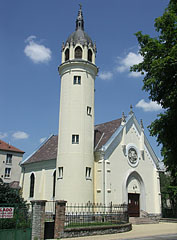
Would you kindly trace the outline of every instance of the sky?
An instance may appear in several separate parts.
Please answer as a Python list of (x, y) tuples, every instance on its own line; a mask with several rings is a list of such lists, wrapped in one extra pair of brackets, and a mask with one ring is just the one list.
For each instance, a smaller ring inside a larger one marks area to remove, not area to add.
[(157, 146), (156, 138), (150, 136), (147, 126), (152, 122), (163, 109), (155, 103), (150, 101), (148, 97), (148, 93), (142, 90), (143, 82), (143, 76), (136, 73), (130, 73), (129, 68), (132, 65), (141, 62), (143, 58), (138, 54), (139, 45), (134, 33), (141, 30), (143, 34), (149, 34), (152, 38), (158, 35), (154, 28), (154, 22), (155, 18), (161, 16), (168, 4), (168, 0), (93, 0), (84, 0), (80, 1), (76, 0), (18, 0), (14, 1), (10, 0), (1, 0), (0, 9), (0, 139), (24, 151), (24, 159), (39, 147), (42, 142), (52, 134), (58, 134), (59, 109), (60, 91), (60, 79), (57, 68), (61, 63), (61, 50), (62, 42), (65, 42), (70, 34), (75, 31), (75, 22), (79, 8), (79, 2), (82, 6), (85, 25), (85, 30), (97, 47), (96, 65), (99, 67), (99, 72), (95, 82), (95, 124), (101, 123), (113, 120), (121, 117), (123, 112), (128, 115), (131, 103), (133, 106), (133, 110), (138, 121), (143, 120), (146, 135), (158, 158), (162, 158), (160, 152), (160, 146)]

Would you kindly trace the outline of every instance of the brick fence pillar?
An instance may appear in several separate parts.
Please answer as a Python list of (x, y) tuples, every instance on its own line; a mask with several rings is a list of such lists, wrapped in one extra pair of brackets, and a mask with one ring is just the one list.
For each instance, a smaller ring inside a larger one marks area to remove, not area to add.
[(32, 240), (37, 239), (43, 240), (44, 238), (44, 233), (45, 215), (45, 208), (46, 200), (33, 200), (35, 201), (31, 201), (32, 205)]
[(61, 201), (56, 201), (55, 210), (55, 220), (54, 237), (56, 239), (62, 237), (62, 235), (64, 231), (65, 215), (66, 201), (60, 200)]

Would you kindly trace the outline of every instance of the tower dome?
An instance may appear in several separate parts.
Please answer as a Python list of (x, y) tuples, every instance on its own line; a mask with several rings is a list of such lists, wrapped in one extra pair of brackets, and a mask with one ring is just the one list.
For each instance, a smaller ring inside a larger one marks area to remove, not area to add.
[(78, 15), (76, 21), (76, 28), (75, 32), (72, 33), (68, 38), (66, 42), (67, 45), (67, 43), (75, 45), (78, 43), (80, 43), (82, 45), (91, 45), (93, 48), (93, 43), (91, 39), (85, 31), (84, 33), (84, 22), (82, 10), (81, 5), (80, 6), (80, 10), (79, 8)]
[(72, 33), (68, 38), (64, 44), (63, 42), (62, 51), (62, 63), (63, 63), (67, 61), (72, 61), (78, 59), (91, 62), (91, 63), (95, 64), (96, 50), (96, 44), (92, 42), (91, 38), (88, 35), (84, 30), (84, 22), (82, 10), (82, 9), (80, 4), (80, 9), (79, 9), (77, 18), (76, 19), (76, 27), (75, 32)]

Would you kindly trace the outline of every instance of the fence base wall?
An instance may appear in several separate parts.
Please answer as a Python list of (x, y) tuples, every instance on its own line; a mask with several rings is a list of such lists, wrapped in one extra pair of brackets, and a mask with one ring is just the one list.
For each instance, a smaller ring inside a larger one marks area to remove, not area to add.
[(98, 235), (111, 234), (124, 232), (131, 231), (132, 229), (132, 224), (130, 223), (125, 223), (127, 224), (122, 224), (115, 226), (99, 226), (85, 227), (71, 228), (65, 229), (62, 235), (62, 238), (77, 237), (89, 236)]

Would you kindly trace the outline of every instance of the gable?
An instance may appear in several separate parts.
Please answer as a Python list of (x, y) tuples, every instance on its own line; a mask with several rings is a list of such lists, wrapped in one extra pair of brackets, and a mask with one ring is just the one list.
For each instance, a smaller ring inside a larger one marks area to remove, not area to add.
[[(127, 154), (127, 149), (131, 146), (129, 145), (135, 146), (133, 147), (137, 149), (139, 157), (141, 155), (140, 150), (141, 133), (142, 131), (141, 127), (138, 122), (134, 115), (129, 115), (126, 120), (126, 121), (125, 125), (120, 125), (118, 129), (112, 135), (104, 145), (102, 145), (102, 151), (104, 151), (105, 155), (105, 159), (108, 159), (118, 146), (122, 146), (121, 150), (123, 151), (126, 156)], [(144, 136), (143, 143), (143, 148), (147, 155), (149, 159), (153, 164), (154, 166), (158, 168), (159, 166), (158, 161), (159, 163), (159, 161), (150, 144), (146, 136)], [(125, 134), (124, 139), (125, 137), (125, 145), (124, 150), (122, 149), (123, 147), (123, 134)], [(124, 127), (125, 129), (127, 131), (124, 131)]]

